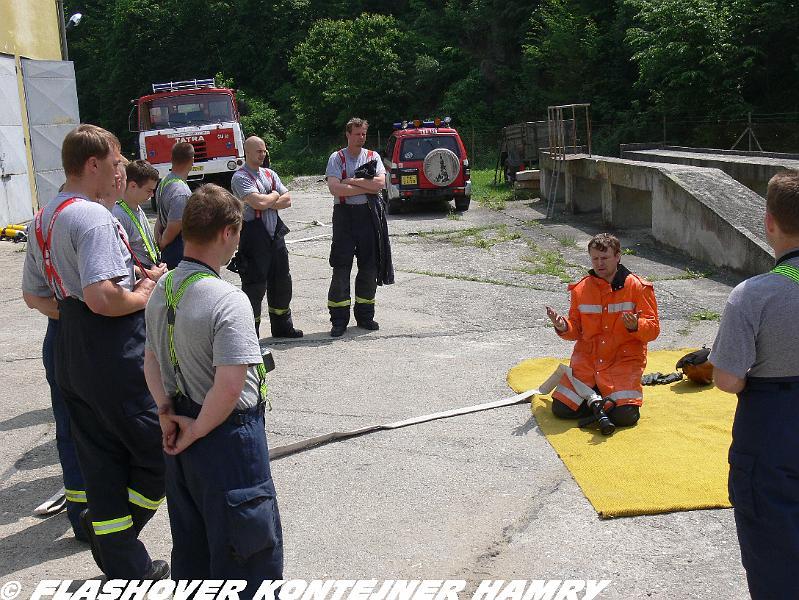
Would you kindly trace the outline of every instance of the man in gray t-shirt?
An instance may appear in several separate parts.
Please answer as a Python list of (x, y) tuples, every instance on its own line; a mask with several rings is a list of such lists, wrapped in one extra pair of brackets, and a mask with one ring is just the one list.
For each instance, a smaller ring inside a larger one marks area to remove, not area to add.
[(191, 192), (186, 180), (194, 164), (194, 147), (189, 142), (181, 142), (172, 147), (172, 167), (170, 172), (158, 185), (156, 192), (156, 201), (158, 209), (158, 217), (155, 234), (164, 261), (169, 269), (175, 268), (182, 258), (183, 252), (183, 243), (181, 233), (182, 226), (181, 221), (184, 208)]
[(714, 381), (719, 389), (739, 395), (732, 431), (729, 482), (730, 500), (733, 506), (742, 559), (752, 598), (794, 598), (796, 586), (796, 567), (799, 563), (799, 418), (799, 353), (796, 346), (799, 335), (799, 179), (799, 173), (784, 172), (774, 176), (768, 184), (765, 224), (766, 236), (777, 257), (777, 264), (771, 272), (753, 277), (736, 286), (729, 297), (709, 360), (714, 366)]
[(160, 280), (146, 308), (147, 334), (144, 372), (160, 413), (167, 472), (167, 494), (173, 545), (173, 579), (244, 579), (249, 585), (242, 597), (251, 597), (264, 579), (282, 579), (283, 555), (282, 530), (270, 468), (264, 421), (266, 394), (265, 371), (248, 299), (243, 293), (219, 277), (221, 266), (229, 261), (237, 246), (242, 222), (242, 204), (222, 187), (206, 184), (193, 193), (186, 207), (183, 222), (185, 259)]
[(148, 277), (134, 283), (133, 265), (114, 216), (98, 200), (117, 196), (116, 179), (121, 158), (118, 138), (98, 127), (84, 123), (65, 136), (61, 155), (67, 180), (62, 192), (37, 215), (23, 273), (23, 295), (27, 304), (38, 309), (57, 306), (59, 328), (54, 354), (56, 379), (69, 412), (89, 508), (79, 516), (92, 544), (92, 555), (108, 579), (161, 579), (169, 576), (169, 566), (163, 561), (152, 561), (137, 536), (164, 498), (164, 468), (156, 407), (143, 379), (142, 360), (144, 349), (144, 307), (155, 285)]
[(290, 304), (292, 296), (292, 286), (288, 252), (284, 239), (289, 230), (279, 216), (279, 211), (291, 207), (291, 195), (274, 170), (261, 167), (266, 151), (265, 142), (260, 138), (252, 135), (244, 144), (246, 164), (232, 176), (231, 188), (235, 196), (244, 203), (244, 222), (238, 252), (230, 268), (240, 275), (244, 292), (250, 300), (255, 321), (256, 331), (260, 333), (261, 314), (264, 294), (267, 298), (271, 332), (274, 337), (295, 338), (302, 337), (302, 331), (294, 328)]
[[(375, 302), (378, 274), (378, 253), (376, 227), (367, 197), (379, 195), (385, 184), (385, 169), (378, 153), (364, 148), (369, 122), (359, 118), (351, 118), (346, 126), (347, 147), (332, 153), (328, 161), (326, 172), (327, 184), (335, 202), (332, 216), (333, 234), (330, 256), (330, 264), (333, 270), (328, 296), (328, 305), (332, 327), (331, 337), (343, 336), (349, 322), (352, 299), (350, 295), (350, 276), (354, 257), (358, 257), (358, 272), (355, 279), (355, 304), (353, 313), (359, 327), (369, 330), (379, 330), (379, 324), (374, 320)], [(355, 170), (371, 160), (376, 160), (376, 175), (370, 179), (355, 176)]]

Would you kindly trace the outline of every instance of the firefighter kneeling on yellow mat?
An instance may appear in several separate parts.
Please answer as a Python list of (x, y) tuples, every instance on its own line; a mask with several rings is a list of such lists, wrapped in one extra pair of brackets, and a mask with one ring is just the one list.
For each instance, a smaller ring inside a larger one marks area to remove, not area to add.
[(576, 386), (568, 374), (563, 376), (553, 394), (552, 412), (562, 418), (584, 418), (592, 414), (585, 389), (580, 382), (605, 399), (604, 409), (611, 421), (617, 426), (632, 426), (639, 420), (642, 397), (641, 377), (646, 365), (647, 343), (657, 338), (660, 330), (653, 284), (631, 272), (620, 263), (621, 251), (619, 240), (610, 234), (602, 233), (593, 237), (587, 246), (593, 269), (579, 281), (568, 286), (572, 300), (567, 318), (548, 307), (546, 311), (558, 335), (565, 340), (577, 340), (570, 360), (571, 376), (578, 381)]

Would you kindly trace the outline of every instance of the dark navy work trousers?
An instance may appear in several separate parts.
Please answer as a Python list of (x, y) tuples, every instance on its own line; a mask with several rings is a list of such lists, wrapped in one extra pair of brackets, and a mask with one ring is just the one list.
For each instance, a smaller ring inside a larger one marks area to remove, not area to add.
[(151, 557), (137, 535), (153, 515), (164, 498), (164, 466), (161, 432), (155, 403), (146, 386), (143, 370), (145, 332), (143, 311), (122, 317), (108, 317), (95, 314), (82, 302), (72, 297), (59, 301), (60, 321), (56, 350), (56, 380), (63, 394), (70, 416), (71, 429), (85, 482), (90, 518), (105, 575), (110, 579), (142, 579), (151, 569)]
[(729, 454), (729, 494), (733, 506), (743, 565), (746, 571), (750, 593), (753, 600), (785, 600), (797, 598), (799, 588), (796, 577), (799, 566), (799, 377), (780, 380), (749, 378), (745, 389), (740, 393), (733, 428), (733, 440)]
[(59, 329), (59, 321), (54, 319), (48, 319), (48, 325), (43, 343), (42, 353), (46, 379), (50, 388), (51, 400), (55, 423), (56, 435), (56, 445), (62, 470), (64, 486), (67, 498), (66, 511), (76, 539), (86, 540), (86, 536), (80, 525), (79, 518), (80, 513), (86, 506), (86, 495), (83, 478), (80, 468), (70, 426), (69, 414), (62, 393), (55, 380), (55, 347)]
[[(263, 580), (281, 580), (283, 569), (283, 548), (282, 531), (275, 490), (271, 475), (265, 429), (263, 405), (245, 412), (235, 413), (215, 429), (176, 456), (166, 456), (168, 509), (173, 542), (172, 557), (172, 578), (176, 580), (191, 579), (239, 579), (248, 581), (247, 589), (238, 596), (251, 599)], [(175, 413), (196, 419), (201, 406), (184, 398), (175, 402)]]
[(345, 204), (334, 204), (332, 220), (332, 241), (329, 262), (333, 272), (328, 294), (328, 304), (331, 322), (335, 326), (346, 326), (349, 321), (352, 302), (350, 294), (350, 281), (353, 259), (357, 257), (358, 272), (355, 278), (355, 302), (352, 310), (357, 322), (367, 322), (374, 319), (377, 282), (377, 249), (375, 232), (370, 209), (368, 204), (353, 205)]

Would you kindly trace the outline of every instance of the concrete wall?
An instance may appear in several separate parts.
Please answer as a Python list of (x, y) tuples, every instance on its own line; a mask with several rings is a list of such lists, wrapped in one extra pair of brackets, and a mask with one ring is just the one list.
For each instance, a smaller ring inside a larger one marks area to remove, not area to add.
[[(588, 211), (601, 211), (603, 221), (609, 228), (632, 228), (651, 227), (653, 236), (665, 244), (708, 263), (749, 275), (761, 273), (771, 268), (773, 261), (771, 251), (766, 242), (763, 227), (766, 200), (718, 169), (640, 162), (606, 157), (571, 155), (563, 165), (566, 182), (565, 211), (575, 214)], [(542, 175), (552, 171), (554, 163), (542, 153), (541, 164)], [(542, 198), (546, 200), (547, 189), (542, 188)]]
[(634, 145), (623, 145), (621, 151), (622, 158), (647, 162), (678, 164), (719, 169), (765, 198), (768, 181), (774, 174), (787, 170), (799, 170), (799, 161), (797, 155), (761, 152), (741, 152), (694, 148), (661, 146), (647, 148), (643, 143)]

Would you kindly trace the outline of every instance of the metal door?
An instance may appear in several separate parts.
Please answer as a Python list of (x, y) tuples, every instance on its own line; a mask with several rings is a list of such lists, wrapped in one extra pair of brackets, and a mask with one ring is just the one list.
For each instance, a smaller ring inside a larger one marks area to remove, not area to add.
[(49, 61), (22, 59), (22, 68), (31, 141), (33, 162), (39, 205), (43, 206), (53, 198), (65, 179), (61, 161), (61, 146), (66, 135), (80, 123), (73, 62), (67, 61)]
[(17, 77), (14, 58), (6, 55), (0, 55), (0, 227), (10, 224), (23, 222), (32, 218), (33, 212), (27, 164), (25, 144)]

